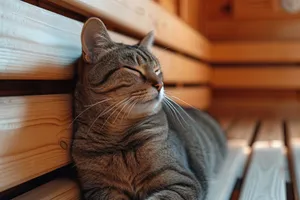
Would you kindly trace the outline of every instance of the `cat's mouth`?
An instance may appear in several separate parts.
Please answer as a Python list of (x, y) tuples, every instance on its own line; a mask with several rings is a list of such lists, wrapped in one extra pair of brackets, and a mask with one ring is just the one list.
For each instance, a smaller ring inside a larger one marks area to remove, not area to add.
[(140, 103), (149, 103), (155, 101), (159, 101), (161, 99), (161, 95), (160, 93), (162, 92), (158, 92), (158, 91), (154, 89), (150, 89), (150, 91), (148, 90), (140, 91), (132, 94), (132, 96), (135, 96), (137, 100), (138, 99)]

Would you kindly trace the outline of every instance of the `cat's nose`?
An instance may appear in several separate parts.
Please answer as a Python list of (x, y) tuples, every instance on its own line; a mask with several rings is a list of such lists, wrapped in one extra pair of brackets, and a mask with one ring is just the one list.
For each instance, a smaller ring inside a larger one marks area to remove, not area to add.
[(158, 90), (156, 91), (160, 91), (162, 89), (163, 85), (163, 83), (161, 83), (163, 82), (157, 83), (152, 86), (154, 87)]

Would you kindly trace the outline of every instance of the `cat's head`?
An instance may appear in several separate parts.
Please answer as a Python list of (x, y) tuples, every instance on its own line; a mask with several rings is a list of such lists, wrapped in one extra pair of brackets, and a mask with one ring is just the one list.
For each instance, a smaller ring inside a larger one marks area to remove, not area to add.
[(111, 38), (105, 26), (101, 20), (93, 17), (86, 22), (83, 27), (81, 37), (84, 64), (81, 76), (85, 87), (89, 94), (90, 102), (94, 103), (98, 101), (107, 99), (107, 103), (111, 105), (115, 104), (117, 108), (122, 109), (125, 113), (130, 111), (130, 114), (147, 115), (156, 112), (160, 109), (164, 91), (163, 82), (163, 78), (159, 61), (151, 52), (151, 48), (153, 44), (154, 38), (153, 32), (148, 33), (140, 42), (134, 45), (127, 45), (114, 42)]

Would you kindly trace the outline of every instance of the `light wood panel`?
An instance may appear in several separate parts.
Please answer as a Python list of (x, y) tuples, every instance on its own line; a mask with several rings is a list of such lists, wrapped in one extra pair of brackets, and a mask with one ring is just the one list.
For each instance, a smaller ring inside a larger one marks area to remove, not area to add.
[(287, 121), (288, 139), (288, 143), (290, 150), (289, 148), (291, 154), (292, 172), (291, 171), (292, 179), (294, 182), (294, 192), (297, 200), (299, 200), (300, 198), (300, 120), (298, 119), (292, 119)]
[[(217, 42), (213, 43), (212, 48), (212, 56), (211, 61), (214, 63), (292, 63), (296, 63), (300, 61), (300, 54), (298, 53), (300, 50), (300, 43), (296, 41), (290, 42), (285, 41), (280, 42), (279, 40), (275, 42)], [(253, 29), (258, 29), (257, 27)]]
[(138, 35), (143, 36), (151, 30), (155, 30), (157, 42), (166, 46), (201, 59), (208, 59), (210, 56), (210, 45), (206, 38), (201, 35), (179, 19), (166, 11), (153, 1), (143, 1), (121, 0), (100, 1), (96, 0), (85, 1), (83, 0), (64, 0), (60, 1), (52, 0), (48, 0), (53, 3), (74, 11), (88, 17), (93, 16), (97, 16), (112, 22), (124, 30), (131, 33), (136, 32)]
[(63, 166), (69, 163), (69, 145), (71, 137), (71, 120), (72, 116), (71, 105), (71, 95), (46, 95), (44, 96), (31, 96), (9, 97), (4, 97), (0, 98), (0, 191), (2, 191), (19, 184)]
[(236, 182), (239, 177), (240, 179), (241, 172), (244, 168), (246, 160), (249, 154), (249, 148), (242, 144), (236, 141), (229, 141), (229, 147), (228, 154), (226, 158), (222, 167), (221, 168), (219, 173), (213, 180), (209, 182), (209, 189), (208, 193), (207, 200), (226, 200), (230, 199), (231, 193), (234, 188)]
[(300, 66), (294, 65), (271, 66), (266, 65), (258, 66), (240, 66), (228, 67), (217, 67), (213, 69), (212, 83), (213, 87), (218, 88), (244, 88), (267, 89), (300, 89)]
[(201, 33), (203, 33), (204, 27), (205, 18), (204, 15), (204, 9), (205, 7), (204, 0), (180, 0), (179, 3), (179, 14), (180, 18), (196, 30), (200, 32)]
[(73, 64), (80, 55), (81, 51), (79, 36), (79, 31), (82, 26), (75, 21), (39, 8), (18, 0), (12, 0), (8, 1), (0, 1), (0, 8), (1, 21), (0, 34), (0, 79), (47, 79), (51, 80), (58, 79), (71, 79), (73, 76)]
[(184, 106), (188, 107), (192, 106), (201, 109), (206, 109), (209, 107), (210, 103), (211, 94), (210, 93), (210, 89), (207, 87), (180, 87), (176, 88), (166, 88), (166, 94), (176, 102), (181, 105)]
[(179, 1), (181, 0), (155, 0), (157, 3), (169, 12), (173, 14), (174, 15), (178, 15), (179, 5)]
[[(0, 11), (6, 19), (1, 23), (3, 24), (0, 33), (4, 36), (0, 38), (0, 65), (0, 79), (71, 79), (73, 76), (73, 62), (81, 56), (80, 31), (81, 33), (82, 23), (64, 17), (17, 0), (0, 2)], [(202, 63), (175, 53), (156, 47), (153, 52), (159, 57), (165, 76), (165, 81), (173, 83), (177, 82), (182, 83), (200, 83), (207, 82), (210, 78), (210, 68), (206, 65)], [(127, 44), (134, 44), (139, 41), (113, 32), (109, 32), (113, 39), (118, 42), (123, 42)]]
[(17, 197), (12, 200), (79, 200), (80, 198), (80, 192), (78, 187), (76, 183), (71, 180), (67, 179), (57, 179), (50, 182), (40, 186), (35, 189)]
[(245, 118), (240, 118), (234, 122), (234, 123), (227, 131), (227, 138), (230, 140), (240, 140), (240, 142), (246, 144), (244, 145), (249, 145), (253, 136), (255, 129), (257, 121), (253, 118), (247, 118), (243, 117)]
[(250, 200), (263, 199), (286, 200), (286, 190), (285, 183), (286, 179), (285, 174), (285, 150), (283, 142), (283, 132), (280, 120), (273, 119), (275, 120), (267, 120), (263, 121), (260, 129), (258, 135), (256, 142), (254, 144), (252, 157), (250, 165), (242, 188), (241, 195), (239, 199), (243, 200), (245, 199)]

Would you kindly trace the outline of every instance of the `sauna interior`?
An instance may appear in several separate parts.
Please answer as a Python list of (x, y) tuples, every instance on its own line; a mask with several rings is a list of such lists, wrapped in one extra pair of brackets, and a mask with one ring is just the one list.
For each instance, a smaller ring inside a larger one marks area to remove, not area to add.
[(152, 51), (160, 59), (167, 93), (178, 103), (185, 106), (192, 106), (210, 113), (221, 125), (228, 139), (229, 153), (218, 175), (211, 180), (207, 200), (281, 200), (300, 199), (300, 66), (300, 0), (23, 0), (0, 0), (0, 199), (31, 200), (71, 200), (80, 199), (80, 195), (74, 175), (69, 153), (72, 134), (72, 93), (74, 86), (74, 73), (77, 61), (81, 54), (80, 34), (83, 24), (89, 17), (94, 16), (101, 18), (107, 26), (113, 39), (128, 44), (134, 44), (151, 30), (155, 30), (155, 46)]

